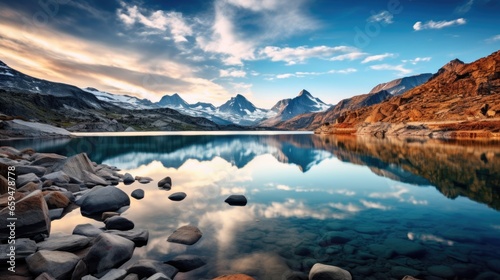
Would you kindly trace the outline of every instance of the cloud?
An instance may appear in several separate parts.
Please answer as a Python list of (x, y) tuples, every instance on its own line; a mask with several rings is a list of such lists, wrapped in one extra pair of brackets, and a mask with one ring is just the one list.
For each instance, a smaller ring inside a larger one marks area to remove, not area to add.
[[(142, 9), (135, 5), (133, 6), (128, 6), (125, 2), (120, 2), (122, 7), (116, 11), (119, 18), (125, 25), (130, 27), (138, 22), (147, 28), (159, 31), (165, 31), (169, 30), (174, 41), (178, 43), (181, 42), (187, 42), (187, 36), (193, 36), (193, 29), (188, 25), (183, 17), (182, 13), (176, 12), (166, 12), (161, 10), (153, 11), (149, 11), (145, 9)], [(149, 16), (144, 15), (149, 13)]]
[(447, 21), (435, 21), (431, 20), (425, 23), (423, 23), (420, 21), (416, 22), (413, 26), (414, 31), (418, 31), (426, 29), (442, 29), (442, 28), (466, 24), (468, 22), (463, 18), (458, 18), (458, 19)]
[(246, 72), (242, 70), (238, 70), (234, 68), (229, 68), (231, 69), (221, 69), (219, 72), (220, 77), (235, 77), (240, 78), (245, 77), (247, 73)]
[(410, 63), (414, 65), (420, 62), (427, 62), (431, 60), (433, 58), (429, 57), (416, 57), (418, 58), (406, 60), (402, 60), (403, 63)]
[(385, 59), (386, 58), (390, 58), (395, 57), (398, 55), (391, 53), (384, 53), (384, 54), (369, 56), (364, 59), (361, 63), (366, 63), (376, 61), (381, 61)]
[(302, 78), (308, 76), (316, 76), (330, 74), (347, 74), (357, 72), (357, 69), (353, 68), (347, 68), (345, 69), (336, 70), (332, 70), (325, 72), (301, 72), (289, 73), (279, 74), (274, 77), (277, 79), (284, 79), (293, 77)]
[(384, 64), (380, 64), (378, 65), (374, 65), (370, 66), (371, 69), (376, 70), (389, 70), (398, 71), (399, 73), (399, 75), (405, 75), (413, 72), (411, 71), (413, 70), (404, 68), (404, 65), (394, 65)]
[(485, 40), (486, 42), (490, 43), (498, 41), (500, 41), (500, 34), (493, 36)]
[(475, 1), (476, 0), (468, 0), (467, 2), (462, 5), (458, 6), (455, 10), (455, 13), (460, 14), (464, 14), (468, 12), (469, 12), (473, 5)]
[(391, 208), (389, 207), (377, 202), (374, 202), (361, 199), (360, 202), (367, 208), (371, 209), (388, 210)]
[(390, 12), (386, 11), (383, 11), (377, 14), (374, 14), (367, 19), (370, 22), (381, 22), (386, 24), (390, 24), (393, 23), (393, 16)]
[(354, 60), (359, 59), (368, 54), (361, 52), (353, 52), (351, 53), (350, 53), (339, 55), (332, 57), (328, 60), (333, 61)]
[(274, 46), (267, 46), (259, 51), (259, 55), (263, 58), (269, 58), (273, 61), (284, 61), (288, 65), (293, 65), (299, 63), (303, 63), (307, 60), (312, 58), (327, 59), (338, 53), (348, 53), (353, 52), (358, 53), (357, 49), (352, 47), (344, 46), (338, 46), (332, 47), (321, 45), (323, 46), (306, 47), (308, 46), (300, 46), (295, 48), (287, 47), (282, 48)]

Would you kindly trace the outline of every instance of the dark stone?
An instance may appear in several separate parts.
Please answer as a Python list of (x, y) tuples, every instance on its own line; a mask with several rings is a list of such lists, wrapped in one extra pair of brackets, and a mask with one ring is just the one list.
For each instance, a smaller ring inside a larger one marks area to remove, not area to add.
[(135, 189), (137, 190), (134, 190), (131, 194), (132, 197), (136, 199), (140, 199), (144, 198), (144, 190), (140, 189)]
[(227, 203), (232, 206), (244, 206), (247, 204), (247, 200), (245, 196), (243, 195), (231, 195), (224, 201)]
[(171, 178), (167, 176), (168, 177), (166, 177), (158, 182), (158, 187), (162, 189), (165, 189), (170, 190), (172, 186), (172, 182)]
[(119, 216), (114, 216), (105, 220), (104, 222), (106, 226), (106, 229), (111, 230), (130, 230), (134, 228), (134, 223), (131, 221), (123, 217)]
[(352, 235), (344, 232), (336, 231), (330, 231), (325, 234), (321, 239), (319, 243), (319, 245), (323, 247), (338, 244), (344, 244), (350, 241), (352, 237)]
[(103, 231), (95, 226), (91, 224), (87, 223), (88, 224), (81, 224), (76, 226), (73, 231), (73, 234), (85, 236), (90, 237), (95, 237), (103, 233)]
[[(37, 246), (36, 242), (27, 238), (20, 238), (15, 240), (15, 256), (16, 260), (19, 259), (23, 259), (32, 254), (36, 252), (37, 248)], [(9, 244), (0, 244), (0, 260), (3, 264), (11, 258), (6, 254), (9, 254), (11, 245)]]
[(206, 261), (202, 258), (195, 255), (179, 255), (181, 256), (177, 256), (173, 259), (166, 262), (166, 263), (171, 265), (178, 269), (181, 272), (185, 272), (190, 271), (205, 265)]
[(168, 237), (167, 241), (170, 242), (183, 244), (187, 245), (191, 245), (196, 243), (202, 236), (201, 232), (198, 228), (194, 226), (186, 225), (187, 226), (183, 226), (176, 230)]
[(39, 275), (45, 272), (50, 273), (54, 278), (63, 280), (66, 279), (70, 279), (73, 270), (79, 260), (77, 256), (71, 253), (66, 252), (41, 250), (31, 255), (26, 258), (26, 262), (30, 271), (34, 275)]
[(135, 182), (135, 178), (129, 173), (126, 173), (123, 177), (123, 182), (126, 186), (127, 185), (131, 184)]
[(178, 192), (171, 194), (168, 198), (171, 200), (175, 201), (179, 201), (183, 200), (186, 196), (186, 193), (182, 192)]
[(172, 266), (158, 261), (147, 259), (142, 259), (137, 262), (127, 269), (127, 274), (136, 274), (140, 280), (141, 279), (149, 277), (159, 272), (173, 279), (177, 273), (178, 269)]
[(97, 274), (119, 266), (131, 258), (134, 250), (134, 243), (127, 239), (116, 235), (105, 233), (101, 233), (96, 239), (93, 245), (83, 259), (90, 274)]
[(48, 238), (41, 242), (37, 243), (38, 250), (61, 251), (67, 251), (71, 252), (79, 250), (85, 248), (90, 243), (90, 239), (88, 237), (80, 235), (71, 235), (60, 233), (55, 233)]
[(94, 189), (87, 193), (85, 198), (80, 202), (81, 206), (81, 211), (83, 215), (91, 215), (100, 213), (108, 211), (115, 211), (121, 208), (121, 207), (130, 205), (130, 200), (127, 194), (120, 189), (115, 187), (109, 186), (111, 187), (105, 187), (94, 190)]
[(135, 230), (122, 231), (118, 230), (107, 230), (106, 233), (114, 234), (125, 238), (130, 240), (134, 242), (136, 247), (140, 247), (146, 245), (148, 242), (149, 237), (149, 233), (148, 230), (142, 229), (137, 229)]

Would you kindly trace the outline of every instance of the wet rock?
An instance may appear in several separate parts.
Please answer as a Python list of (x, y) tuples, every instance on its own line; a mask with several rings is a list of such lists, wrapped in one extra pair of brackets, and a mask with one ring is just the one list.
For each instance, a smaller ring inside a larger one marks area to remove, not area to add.
[(90, 242), (90, 238), (80, 235), (71, 235), (60, 233), (55, 233), (48, 238), (41, 242), (37, 243), (38, 250), (61, 251), (67, 251), (71, 252), (79, 250), (87, 247)]
[(123, 183), (127, 185), (131, 184), (135, 182), (135, 178), (129, 173), (125, 173), (123, 177)]
[(256, 279), (245, 274), (232, 274), (230, 275), (223, 275), (215, 278), (212, 280), (254, 280)]
[(308, 275), (303, 273), (304, 272), (296, 271), (286, 271), (282, 276), (282, 280), (308, 280)]
[(172, 186), (172, 182), (171, 178), (167, 176), (168, 177), (166, 177), (158, 182), (158, 187), (162, 189), (165, 189), (170, 190), (170, 189)]
[(71, 253), (66, 252), (41, 250), (31, 255), (26, 258), (26, 262), (28, 266), (29, 271), (34, 275), (39, 275), (45, 272), (48, 273), (57, 279), (70, 279), (73, 270), (79, 260), (77, 256)]
[(140, 199), (144, 198), (144, 190), (140, 189), (135, 189), (137, 190), (134, 190), (131, 194), (132, 197), (136, 199)]
[(333, 245), (338, 244), (343, 244), (349, 242), (351, 239), (352, 235), (349, 234), (344, 232), (338, 231), (330, 231), (325, 234), (321, 239), (319, 243), (320, 246), (324, 247)]
[(123, 280), (139, 280), (139, 278), (137, 274), (131, 273), (132, 274), (128, 274)]
[(8, 192), (8, 182), (6, 178), (4, 176), (0, 175), (0, 194), (4, 194)]
[(34, 279), (36, 280), (55, 280), (55, 278), (53, 276), (46, 272), (43, 273), (39, 275), (39, 276)]
[(73, 231), (73, 235), (80, 235), (90, 237), (95, 237), (103, 233), (103, 231), (95, 226), (91, 224), (87, 223), (88, 224), (81, 224), (76, 226)]
[(96, 190), (92, 189), (81, 202), (81, 210), (82, 214), (87, 215), (91, 215), (108, 211), (114, 211), (120, 209), (121, 207), (130, 205), (130, 200), (127, 194), (118, 188), (110, 186), (97, 189)]
[[(16, 239), (15, 248), (15, 256), (16, 260), (19, 259), (24, 259), (28, 256), (36, 252), (37, 248), (36, 242), (27, 238), (18, 238), (20, 239)], [(11, 251), (10, 248), (13, 245), (7, 244), (0, 244), (0, 260), (3, 264), (4, 263), (10, 259), (9, 255)]]
[(110, 269), (105, 275), (98, 279), (101, 280), (119, 280), (123, 279), (127, 275), (127, 271), (124, 269)]
[(58, 208), (54, 209), (50, 209), (49, 212), (49, 216), (51, 221), (61, 218), (64, 211), (64, 208)]
[[(15, 214), (17, 219), (15, 224), (16, 228), (16, 238), (21, 238), (26, 237), (30, 238), (40, 234), (44, 234), (48, 235), (50, 232), (50, 222), (49, 211), (46, 203), (41, 191), (37, 190), (24, 197), (16, 202)], [(0, 210), (0, 239), (5, 239), (10, 235), (10, 230), (7, 226), (10, 222), (6, 219), (12, 216), (8, 214), (11, 211), (7, 208)]]
[(178, 192), (171, 194), (168, 198), (173, 201), (181, 201), (187, 196), (186, 193), (182, 192)]
[(51, 180), (53, 184), (58, 184), (58, 183), (62, 184), (66, 184), (70, 182), (70, 178), (65, 172), (61, 171), (57, 171), (45, 175), (42, 177), (41, 178), (42, 181)]
[(167, 277), (165, 274), (161, 273), (157, 273), (153, 275), (146, 279), (147, 280), (171, 280), (171, 278)]
[(149, 177), (145, 177), (137, 176), (135, 178), (139, 183), (144, 184), (150, 183), (153, 179)]
[(173, 259), (166, 262), (168, 264), (173, 266), (179, 270), (181, 272), (185, 272), (190, 271), (205, 265), (206, 261), (202, 258), (198, 256), (194, 255), (180, 255), (178, 256), (177, 256)]
[(30, 182), (39, 183), (40, 181), (40, 179), (33, 173), (30, 173), (26, 174), (17, 176), (16, 185), (17, 188), (20, 188)]
[(341, 268), (334, 266), (317, 263), (311, 269), (309, 275), (309, 279), (312, 280), (335, 279), (333, 280), (350, 280), (352, 279), (351, 274), (347, 271)]
[[(8, 195), (7, 193), (0, 196), (0, 208), (3, 208), (8, 206), (9, 198), (9, 193)], [(27, 194), (16, 191), (14, 194), (15, 201), (19, 201), (20, 200), (24, 197), (27, 196), (25, 195)]]
[(247, 200), (245, 196), (243, 195), (231, 195), (224, 201), (227, 203), (232, 206), (244, 206), (247, 204)]
[(419, 244), (418, 243), (402, 239), (386, 239), (384, 243), (384, 245), (393, 250), (398, 254), (407, 256), (412, 257), (420, 257), (424, 255), (425, 253), (425, 248)]
[(391, 276), (396, 278), (398, 279), (402, 278), (406, 276), (410, 276), (417, 277), (420, 273), (419, 271), (408, 267), (400, 266), (393, 266), (391, 269), (390, 274)]
[(65, 195), (61, 192), (56, 191), (52, 191), (45, 194), (44, 197), (45, 200), (49, 209), (63, 208), (67, 207), (70, 203), (70, 199)]
[(494, 271), (498, 273), (500, 273), (500, 259), (491, 259), (493, 260), (488, 260), (487, 263), (488, 268), (489, 268)]
[(133, 230), (122, 231), (118, 230), (107, 230), (106, 233), (114, 234), (125, 238), (134, 242), (136, 247), (140, 247), (146, 245), (148, 242), (149, 237), (149, 233), (148, 230), (142, 229), (137, 229)]
[(196, 243), (202, 236), (202, 233), (197, 227), (189, 225), (188, 225), (180, 227), (176, 230), (168, 237), (167, 241), (170, 242), (183, 244), (187, 245), (191, 245)]
[(89, 173), (95, 176), (95, 170), (92, 164), (86, 153), (81, 153), (76, 155), (75, 155), (65, 159), (53, 165), (49, 170), (51, 172), (62, 171), (69, 176), (77, 179), (83, 182), (90, 181), (88, 177)]
[(21, 187), (22, 188), (17, 189), (17, 192), (22, 193), (30, 193), (37, 190), (41, 190), (41, 186), (40, 183), (30, 182), (28, 182), (28, 183)]
[(130, 230), (134, 228), (134, 223), (126, 218), (119, 216), (114, 216), (105, 220), (104, 222), (106, 226), (106, 229), (111, 230)]
[(96, 239), (93, 245), (83, 259), (87, 267), (88, 272), (91, 274), (101, 273), (109, 269), (117, 267), (131, 258), (134, 250), (134, 243), (131, 241), (123, 237), (106, 233), (101, 233)]
[(22, 165), (21, 165), (16, 167), (16, 172), (19, 176), (20, 175), (31, 173), (34, 173), (36, 176), (41, 177), (45, 174), (47, 170), (45, 167), (40, 166)]
[(54, 164), (59, 163), (65, 160), (67, 158), (64, 156), (52, 153), (37, 153), (33, 155), (31, 166), (41, 166), (47, 168), (52, 167)]
[(127, 274), (136, 274), (139, 279), (149, 277), (157, 273), (162, 273), (168, 277), (173, 278), (178, 273), (178, 269), (172, 266), (158, 261), (147, 259), (142, 259), (135, 263), (127, 269)]
[(394, 250), (391, 249), (386, 246), (379, 244), (372, 244), (368, 246), (369, 251), (375, 255), (379, 257), (384, 257), (382, 258), (388, 259), (392, 257), (395, 253)]

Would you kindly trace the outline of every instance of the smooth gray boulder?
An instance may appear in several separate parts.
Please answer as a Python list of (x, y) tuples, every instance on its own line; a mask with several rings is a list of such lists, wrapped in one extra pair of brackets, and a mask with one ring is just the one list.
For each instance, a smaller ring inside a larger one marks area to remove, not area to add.
[[(15, 246), (15, 259), (23, 259), (32, 254), (36, 252), (37, 248), (37, 246), (36, 242), (27, 238), (18, 238), (20, 239), (16, 239)], [(10, 248), (13, 245), (7, 244), (0, 244), (0, 261), (3, 263), (11, 258), (9, 254), (12, 254)]]
[(244, 206), (247, 204), (247, 200), (245, 196), (243, 195), (231, 195), (224, 201), (227, 203), (232, 206)]
[(205, 265), (206, 264), (206, 260), (196, 255), (178, 255), (173, 259), (166, 262), (168, 264), (173, 266), (179, 270), (181, 272), (187, 272), (195, 269)]
[(72, 272), (79, 260), (79, 257), (73, 254), (68, 252), (52, 251), (41, 250), (31, 255), (26, 258), (26, 262), (28, 266), (29, 271), (34, 275), (39, 275), (45, 272), (53, 276), (54, 278), (62, 280), (67, 279), (71, 279)]
[(140, 199), (144, 198), (144, 190), (140, 189), (135, 189), (137, 190), (134, 190), (131, 194), (132, 197), (136, 199)]
[(65, 159), (53, 165), (49, 170), (49, 172), (62, 171), (66, 174), (71, 177), (77, 178), (79, 180), (83, 182), (87, 182), (87, 174), (84, 172), (86, 171), (93, 174), (95, 173), (95, 171), (91, 161), (85, 153), (81, 153), (76, 155), (75, 155)]
[(20, 166), (16, 166), (16, 171), (18, 175), (21, 175), (30, 173), (34, 173), (36, 176), (41, 177), (45, 174), (47, 170), (45, 167), (40, 166), (22, 165), (18, 165)]
[(94, 190), (94, 189), (87, 193), (83, 199), (80, 203), (82, 215), (92, 215), (108, 211), (115, 211), (121, 208), (121, 207), (130, 205), (130, 199), (128, 195), (120, 189), (112, 186), (108, 186)]
[(96, 237), (102, 233), (103, 233), (103, 231), (95, 226), (91, 224), (87, 223), (88, 224), (80, 224), (75, 227), (72, 233), (74, 235), (78, 235), (90, 237)]
[(65, 160), (67, 158), (64, 156), (53, 153), (37, 153), (33, 155), (31, 165), (34, 166), (41, 166), (47, 168), (51, 168), (54, 164), (59, 163)]
[(134, 243), (131, 241), (123, 237), (107, 233), (101, 233), (96, 239), (87, 254), (83, 259), (87, 267), (89, 274), (98, 274), (112, 268), (115, 268), (122, 264), (131, 258), (134, 250)]
[(132, 230), (123, 231), (119, 230), (107, 230), (106, 233), (114, 234), (125, 238), (134, 242), (136, 247), (140, 247), (146, 245), (148, 242), (149, 237), (149, 233), (148, 230), (142, 229), (136, 229)]
[(66, 184), (70, 182), (70, 177), (63, 171), (57, 171), (45, 175), (42, 177), (41, 178), (42, 181), (51, 180), (53, 184)]
[(123, 179), (123, 183), (126, 185), (127, 185), (131, 184), (135, 182), (135, 178), (129, 173), (125, 173), (122, 179)]
[(49, 209), (49, 216), (51, 221), (61, 218), (64, 211), (64, 208), (57, 208), (55, 209)]
[(191, 245), (196, 243), (202, 236), (202, 233), (197, 227), (189, 225), (188, 225), (180, 227), (176, 230), (168, 237), (167, 241), (170, 242), (183, 244), (187, 245)]
[(107, 230), (130, 230), (134, 228), (134, 223), (126, 218), (125, 218), (121, 216), (114, 216), (109, 218), (104, 221)]
[(309, 280), (352, 280), (352, 278), (351, 274), (347, 271), (341, 268), (335, 266), (320, 264), (321, 263), (317, 263), (315, 264), (314, 264), (310, 271), (309, 276)]
[(178, 192), (171, 194), (168, 198), (173, 201), (181, 201), (187, 196), (186, 193), (182, 192)]
[(127, 274), (136, 274), (139, 279), (150, 277), (158, 272), (162, 273), (168, 277), (173, 278), (178, 273), (178, 269), (170, 265), (162, 263), (163, 262), (147, 259), (142, 259), (130, 266), (127, 270)]
[[(47, 205), (41, 191), (40, 190), (36, 190), (16, 202), (15, 215), (17, 219), (15, 222), (15, 234), (16, 238), (22, 238), (24, 237), (31, 238), (41, 234), (49, 235), (51, 222)], [(11, 210), (7, 207), (0, 210), (0, 240), (4, 240), (8, 238), (10, 234), (10, 229), (8, 226), (13, 222), (7, 219), (14, 217), (10, 214)]]
[(67, 251), (71, 252), (79, 250), (84, 248), (88, 246), (90, 242), (90, 238), (80, 235), (72, 235), (61, 233), (54, 233), (48, 238), (41, 242), (37, 243), (38, 250), (63, 251)]

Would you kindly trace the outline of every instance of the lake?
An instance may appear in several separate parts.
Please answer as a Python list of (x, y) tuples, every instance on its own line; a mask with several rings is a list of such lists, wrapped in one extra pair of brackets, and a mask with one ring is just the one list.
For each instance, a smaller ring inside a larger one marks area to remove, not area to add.
[[(67, 139), (5, 141), (0, 144), (22, 148), (31, 147), (40, 152), (51, 152), (68, 155), (86, 152), (93, 161), (115, 166), (135, 176), (148, 176), (155, 180), (148, 184), (117, 185), (128, 194), (139, 187), (146, 192), (143, 200), (131, 199), (131, 206), (121, 215), (135, 222), (135, 227), (149, 229), (150, 237), (147, 245), (136, 249), (130, 264), (141, 257), (165, 261), (184, 254), (203, 256), (208, 264), (192, 271), (178, 274), (174, 279), (193, 279), (208, 278), (231, 273), (245, 273), (259, 279), (281, 279), (289, 270), (307, 272), (317, 262), (339, 266), (351, 272), (355, 279), (400, 279), (405, 275), (414, 275), (426, 279), (500, 279), (500, 142), (465, 142), (429, 140), (409, 140), (322, 136), (310, 134), (268, 133), (167, 135), (89, 136)], [(103, 223), (80, 215), (77, 209), (52, 222), (52, 232), (71, 233), (76, 224), (91, 223), (102, 228)], [(204, 235), (196, 244), (189, 246), (166, 242), (167, 237), (176, 229), (187, 224), (196, 225)], [(231, 194), (244, 194), (249, 201), (245, 207), (230, 206), (223, 201)], [(167, 176), (172, 177), (173, 185), (170, 191), (158, 189), (157, 182)], [(170, 194), (181, 191), (188, 195), (185, 200), (177, 202), (167, 199)]]

